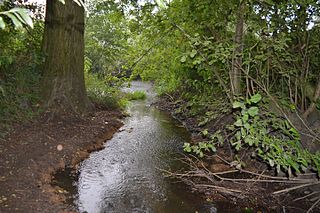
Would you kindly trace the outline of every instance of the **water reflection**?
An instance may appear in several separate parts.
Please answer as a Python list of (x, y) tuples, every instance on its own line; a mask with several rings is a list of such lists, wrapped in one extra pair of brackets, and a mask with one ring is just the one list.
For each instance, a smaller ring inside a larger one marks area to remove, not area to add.
[(113, 139), (107, 142), (104, 150), (92, 154), (89, 159), (85, 160), (81, 165), (78, 186), (78, 197), (77, 204), (81, 212), (95, 213), (110, 212), (131, 212), (195, 212), (194, 197), (188, 197), (179, 184), (172, 184), (171, 180), (165, 179), (157, 168), (166, 168), (174, 166), (172, 159), (179, 151), (182, 143), (189, 140), (189, 134), (185, 129), (177, 127), (174, 121), (169, 117), (150, 106), (150, 102), (154, 96), (151, 90), (151, 85), (139, 82), (132, 83), (132, 90), (144, 90), (148, 92), (148, 99), (144, 101), (136, 101), (130, 106), (128, 110), (131, 116), (126, 119), (121, 131), (114, 135)]

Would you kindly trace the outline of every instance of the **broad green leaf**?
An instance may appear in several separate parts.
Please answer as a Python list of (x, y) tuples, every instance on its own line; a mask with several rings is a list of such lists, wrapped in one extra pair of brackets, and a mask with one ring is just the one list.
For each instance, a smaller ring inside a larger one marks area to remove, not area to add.
[(241, 118), (240, 120), (239, 118), (234, 124), (235, 126), (240, 127), (243, 125), (242, 122)]
[(194, 58), (197, 53), (197, 50), (193, 49), (191, 53), (190, 52), (190, 57), (193, 58)]
[(9, 12), (13, 12), (15, 16), (19, 19), (19, 21), (31, 27), (32, 29), (33, 27), (33, 22), (27, 10), (22, 8), (14, 8), (9, 11)]
[(0, 17), (0, 28), (3, 29), (5, 28), (5, 24), (2, 17)]
[(6, 14), (12, 21), (15, 26), (16, 29), (19, 28), (23, 27), (22, 23), (16, 18), (16, 16), (10, 13), (6, 13)]
[(249, 115), (247, 114), (246, 114), (242, 117), (243, 123), (247, 123), (249, 119)]
[(245, 129), (249, 130), (251, 126), (249, 123), (245, 123), (244, 126)]
[(190, 146), (190, 143), (184, 143), (184, 147), (183, 145), (184, 149), (184, 151), (189, 152), (193, 151), (192, 150)]
[(162, 0), (156, 0), (157, 5), (162, 9), (164, 9), (166, 7), (164, 1)]
[(183, 63), (186, 62), (186, 56), (182, 56), (180, 61)]
[(233, 107), (234, 109), (237, 108), (242, 108), (243, 107), (243, 103), (237, 101), (233, 103)]
[(254, 140), (251, 138), (247, 137), (246, 136), (245, 141), (249, 146), (252, 146), (254, 144)]
[(203, 136), (207, 136), (208, 134), (208, 129), (204, 129), (202, 132)]
[(204, 155), (202, 151), (199, 152), (199, 156), (200, 158), (204, 157)]
[(257, 114), (258, 116), (259, 111), (258, 107), (250, 107), (248, 110), (248, 114), (252, 117), (256, 116)]
[(216, 152), (217, 150), (215, 146), (212, 146), (211, 149), (213, 152)]
[(261, 100), (262, 96), (259, 94), (255, 94), (257, 95), (253, 95), (250, 99), (251, 102), (253, 103), (257, 103)]

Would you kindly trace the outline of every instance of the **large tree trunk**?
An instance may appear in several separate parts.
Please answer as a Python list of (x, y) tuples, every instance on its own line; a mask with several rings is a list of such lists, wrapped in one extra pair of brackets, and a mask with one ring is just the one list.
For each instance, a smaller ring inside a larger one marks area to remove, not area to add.
[(234, 43), (235, 41), (236, 48), (234, 52), (234, 58), (233, 56), (232, 66), (230, 74), (231, 88), (234, 97), (235, 96), (241, 94), (241, 83), (242, 61), (243, 43), (243, 38), (244, 20), (244, 16), (245, 2), (241, 0), (237, 13), (237, 19), (235, 37)]
[(71, 110), (80, 113), (84, 112), (90, 109), (92, 105), (89, 100), (86, 93), (84, 78), (84, 9), (71, 0), (66, 0), (64, 5), (57, 0), (47, 0), (46, 9), (45, 27), (43, 45), (43, 51), (46, 55), (44, 66), (43, 82), (42, 87), (44, 101), (45, 106), (51, 109), (61, 111), (67, 111)]

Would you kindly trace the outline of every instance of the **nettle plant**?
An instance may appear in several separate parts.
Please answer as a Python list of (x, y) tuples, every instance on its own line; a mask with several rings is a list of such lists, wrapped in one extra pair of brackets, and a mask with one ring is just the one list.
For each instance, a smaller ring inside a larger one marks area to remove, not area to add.
[[(254, 148), (253, 157), (257, 157), (268, 163), (272, 168), (275, 167), (278, 173), (283, 169), (290, 177), (294, 171), (296, 173), (305, 172), (309, 168), (320, 173), (320, 153), (313, 154), (303, 148), (301, 144), (300, 136), (297, 130), (290, 125), (288, 121), (278, 117), (266, 110), (261, 110), (263, 107), (260, 94), (256, 94), (243, 101), (237, 101), (233, 103), (233, 107), (236, 111), (236, 121), (228, 127), (234, 134), (230, 142), (236, 151), (238, 151), (249, 146)], [(258, 105), (262, 105), (260, 109)]]

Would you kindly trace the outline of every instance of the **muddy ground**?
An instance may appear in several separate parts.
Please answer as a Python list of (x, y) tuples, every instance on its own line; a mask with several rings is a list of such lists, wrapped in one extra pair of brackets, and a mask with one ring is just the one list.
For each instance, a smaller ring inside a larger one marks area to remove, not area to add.
[(67, 212), (74, 212), (75, 208), (64, 203), (66, 191), (58, 187), (51, 186), (52, 174), (62, 169), (70, 167), (75, 169), (79, 162), (88, 157), (90, 152), (103, 148), (103, 143), (112, 137), (115, 132), (122, 126), (120, 119), (123, 117), (121, 111), (109, 111), (105, 109), (99, 109), (89, 115), (79, 117), (79, 116), (67, 114), (54, 116), (49, 112), (42, 114), (37, 120), (23, 124), (16, 124), (13, 131), (3, 140), (0, 140), (0, 213), (13, 212), (33, 213), (38, 212), (44, 213)]

